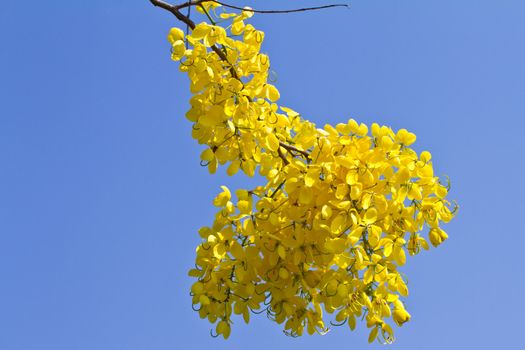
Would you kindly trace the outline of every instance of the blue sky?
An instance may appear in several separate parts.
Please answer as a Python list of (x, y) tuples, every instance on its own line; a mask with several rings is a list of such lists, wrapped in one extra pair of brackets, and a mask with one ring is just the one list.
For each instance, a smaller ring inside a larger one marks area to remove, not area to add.
[[(190, 138), (191, 125), (184, 118), (189, 96), (188, 81), (169, 58), (169, 46), (165, 38), (168, 28), (178, 24), (168, 13), (152, 7), (148, 1), (9, 1), (3, 1), (0, 19), (0, 346), (1, 350), (90, 349), (242, 349), (380, 348), (379, 343), (368, 347), (364, 323), (353, 334), (345, 326), (326, 335), (291, 339), (261, 314), (248, 326), (237, 320), (229, 341), (209, 337), (210, 325), (190, 309), (188, 268), (193, 265), (194, 249), (200, 240), (195, 230), (211, 222), (214, 210), (210, 202), (223, 183), (236, 188), (258, 180), (209, 174), (197, 161), (202, 148)], [(410, 259), (403, 271), (409, 276), (411, 322), (399, 329), (393, 349), (520, 348), (525, 287), (522, 258), (525, 236), (520, 220), (525, 210), (523, 133), (525, 129), (525, 2), (518, 0), (428, 0), (353, 0), (351, 9), (289, 15), (257, 16), (253, 22), (267, 34), (264, 49), (271, 57), (283, 103), (320, 125), (354, 119), (369, 124), (377, 122), (417, 133), (416, 150), (431, 150), (436, 174), (450, 176), (453, 185), (450, 197), (460, 204), (459, 216), (446, 227), (450, 239), (439, 248)], [(230, 3), (268, 9), (324, 4), (328, 1), (235, 1)]]

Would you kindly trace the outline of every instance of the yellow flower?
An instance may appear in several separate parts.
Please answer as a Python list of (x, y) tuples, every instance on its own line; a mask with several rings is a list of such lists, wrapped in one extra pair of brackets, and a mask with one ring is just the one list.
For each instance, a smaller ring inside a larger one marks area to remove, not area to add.
[(231, 198), (231, 194), (229, 190), (226, 186), (221, 186), (223, 192), (222, 192), (216, 196), (217, 197), (213, 200), (213, 204), (218, 207), (224, 207)]
[[(381, 337), (386, 342), (393, 341), (394, 333), (386, 321), (390, 316), (398, 327), (411, 319), (400, 299), (408, 296), (408, 287), (397, 268), (409, 262), (405, 250), (414, 256), (430, 246), (420, 233), (428, 229), (428, 239), (433, 246), (439, 246), (448, 236), (440, 227), (453, 218), (455, 212), (447, 199), (449, 186), (443, 186), (435, 176), (430, 152), (417, 153), (409, 146), (416, 141), (416, 135), (403, 128), (395, 132), (389, 127), (374, 123), (370, 127), (353, 119), (334, 125), (317, 126), (292, 109), (278, 105), (281, 93), (270, 81), (270, 60), (261, 50), (265, 34), (247, 22), (254, 13), (247, 8), (240, 13), (220, 13), (221, 25), (200, 22), (186, 38), (182, 29), (173, 28), (169, 31), (172, 59), (179, 62), (181, 71), (189, 76), (191, 97), (186, 117), (193, 125), (191, 136), (206, 149), (200, 154), (201, 164), (214, 174), (222, 165), (229, 176), (242, 172), (249, 176), (261, 175), (262, 184), (249, 190), (236, 190), (236, 200), (225, 185), (212, 202), (218, 209), (212, 224), (199, 230), (202, 242), (196, 249), (195, 267), (188, 274), (197, 280), (191, 287), (192, 301), (201, 317), (216, 325), (216, 333), (228, 339), (235, 315), (241, 315), (246, 323), (250, 321), (250, 310), (267, 311), (291, 335), (326, 333), (323, 309), (338, 322), (347, 321), (351, 330), (355, 329), (357, 320), (366, 312), (367, 325), (370, 329), (369, 342)], [(200, 10), (213, 18), (217, 2), (207, 1)]]
[(393, 313), (393, 318), (396, 324), (399, 326), (403, 325), (406, 322), (410, 320), (411, 316), (405, 309), (395, 309)]

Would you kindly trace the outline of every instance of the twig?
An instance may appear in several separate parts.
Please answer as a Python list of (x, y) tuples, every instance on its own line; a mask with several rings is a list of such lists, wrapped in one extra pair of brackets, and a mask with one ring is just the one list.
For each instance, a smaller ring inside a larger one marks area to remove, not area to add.
[(351, 6), (347, 4), (334, 4), (319, 6), (302, 8), (286, 10), (259, 10), (231, 5), (220, 1), (214, 0), (198, 0), (196, 1), (191, 1), (179, 6), (184, 7), (198, 5), (204, 2), (213, 2), (220, 5), (228, 8), (250, 12), (264, 14), (281, 14), (301, 12), (311, 11), (331, 8), (342, 7), (348, 8)]
[(279, 145), (284, 148), (289, 152), (293, 154), (293, 152), (299, 153), (300, 154), (306, 159), (309, 161), (310, 161), (310, 156), (309, 152), (299, 149), (291, 145), (281, 142), (280, 141)]
[(276, 194), (278, 191), (282, 189), (285, 183), (285, 179), (284, 181), (282, 181), (270, 196), (269, 198), (273, 198)]
[(278, 150), (278, 154), (281, 159), (282, 159), (285, 166), (289, 164), (290, 163), (286, 157), (281, 150), (281, 147), (279, 147)]

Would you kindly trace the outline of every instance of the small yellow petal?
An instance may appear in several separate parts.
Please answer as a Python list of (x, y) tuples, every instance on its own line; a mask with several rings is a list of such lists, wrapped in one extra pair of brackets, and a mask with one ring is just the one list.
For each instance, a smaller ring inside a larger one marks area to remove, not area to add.
[(378, 334), (378, 329), (380, 329), (376, 326), (377, 327), (374, 327), (370, 333), (368, 338), (368, 342), (371, 343), (376, 339)]
[(179, 28), (173, 27), (175, 28), (171, 28), (168, 35), (168, 39), (172, 44), (176, 41), (185, 39), (184, 38), (184, 32)]
[(267, 84), (266, 87), (266, 98), (268, 98), (271, 102), (275, 102), (280, 99), (280, 94), (276, 87), (270, 84)]
[(369, 208), (366, 212), (363, 219), (364, 223), (368, 225), (372, 224), (377, 221), (377, 216), (378, 214), (376, 209), (374, 208)]
[(321, 213), (322, 217), (324, 220), (329, 219), (332, 215), (332, 209), (331, 207), (327, 205), (323, 205), (322, 210), (321, 208)]

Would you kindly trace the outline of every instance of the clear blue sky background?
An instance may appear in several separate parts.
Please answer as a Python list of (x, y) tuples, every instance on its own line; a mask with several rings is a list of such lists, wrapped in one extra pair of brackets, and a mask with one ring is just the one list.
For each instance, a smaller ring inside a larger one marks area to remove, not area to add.
[[(237, 321), (229, 342), (209, 337), (210, 325), (190, 309), (188, 268), (192, 267), (199, 226), (210, 224), (214, 210), (210, 204), (222, 183), (241, 188), (250, 182), (241, 177), (210, 176), (197, 160), (201, 149), (190, 137), (191, 126), (184, 118), (189, 96), (187, 79), (170, 60), (166, 32), (176, 22), (167, 12), (152, 7), (147, 0), (35, 1), (2, 1), (0, 20), (0, 350), (227, 349), (259, 349), (380, 348), (378, 344), (368, 347), (364, 323), (354, 334), (344, 327), (327, 335), (290, 339), (281, 333), (280, 328), (261, 315), (248, 327)], [(523, 270), (524, 218), (525, 44), (525, 2), (518, 0), (352, 0), (352, 9), (290, 15), (258, 16), (254, 22), (268, 34), (264, 49), (271, 57), (283, 103), (321, 125), (355, 119), (367, 123), (378, 122), (417, 133), (416, 150), (431, 150), (437, 174), (451, 176), (453, 187), (451, 197), (461, 205), (459, 216), (446, 228), (451, 238), (440, 248), (410, 259), (403, 271), (409, 276), (410, 297), (406, 300), (413, 320), (398, 331), (393, 349), (517, 349), (522, 347), (525, 283)], [(329, 1), (230, 1), (266, 9), (323, 4)]]

